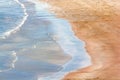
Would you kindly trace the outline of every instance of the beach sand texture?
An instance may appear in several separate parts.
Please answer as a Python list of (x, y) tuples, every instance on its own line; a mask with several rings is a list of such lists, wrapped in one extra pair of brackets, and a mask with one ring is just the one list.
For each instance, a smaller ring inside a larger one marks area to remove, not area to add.
[(72, 26), (76, 36), (80, 38), (81, 40), (85, 41), (86, 45), (86, 49), (91, 57), (92, 65), (87, 67), (88, 68), (81, 69), (74, 72), (72, 72), (66, 75), (63, 80), (120, 80), (120, 38), (120, 8), (119, 10), (120, 4), (120, 0), (63, 0), (41, 0), (48, 3), (52, 6), (49, 10), (52, 12), (56, 13), (56, 14), (58, 17), (67, 19), (71, 24)]

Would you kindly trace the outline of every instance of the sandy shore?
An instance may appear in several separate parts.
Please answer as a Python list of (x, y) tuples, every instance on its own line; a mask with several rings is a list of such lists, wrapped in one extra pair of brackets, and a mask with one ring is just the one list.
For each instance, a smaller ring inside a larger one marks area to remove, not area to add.
[(120, 80), (120, 49), (119, 51), (120, 45), (120, 8), (119, 10), (120, 4), (119, 6), (120, 1), (118, 0), (94, 0), (96, 1), (88, 0), (64, 0), (66, 1), (60, 0), (42, 0), (51, 4), (52, 6), (52, 8), (50, 10), (55, 13), (56, 13), (56, 15), (62, 18), (69, 20), (69, 21), (73, 27), (73, 29), (77, 37), (78, 37), (86, 42), (86, 49), (91, 57), (92, 61), (92, 65), (86, 68), (75, 71), (77, 72), (72, 72), (66, 75), (63, 80)]

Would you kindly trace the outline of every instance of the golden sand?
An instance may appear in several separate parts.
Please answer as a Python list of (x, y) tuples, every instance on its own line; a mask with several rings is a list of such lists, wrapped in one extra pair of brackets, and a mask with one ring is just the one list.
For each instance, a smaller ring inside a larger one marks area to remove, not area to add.
[(92, 61), (92, 65), (86, 68), (75, 71), (77, 72), (72, 72), (66, 75), (63, 80), (120, 80), (120, 38), (120, 8), (120, 0), (42, 0), (52, 5), (52, 7), (50, 10), (55, 13), (59, 17), (67, 19), (71, 24), (76, 35), (78, 37), (86, 42), (86, 49), (91, 57)]

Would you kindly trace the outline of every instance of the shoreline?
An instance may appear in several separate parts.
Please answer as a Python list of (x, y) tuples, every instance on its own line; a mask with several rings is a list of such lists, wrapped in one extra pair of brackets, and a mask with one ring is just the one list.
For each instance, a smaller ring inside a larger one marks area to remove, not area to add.
[[(77, 69), (85, 67), (90, 65), (91, 64), (90, 59), (90, 58), (87, 54), (86, 50), (84, 48), (84, 42), (80, 40), (75, 36), (73, 30), (72, 32), (71, 26), (68, 21), (64, 20), (66, 19), (62, 19), (56, 18), (54, 15), (53, 18), (54, 16), (53, 20), (48, 18), (48, 20), (50, 20), (54, 25), (51, 26), (52, 30), (53, 33), (51, 34), (50, 32), (49, 34), (59, 45), (65, 53), (66, 54), (70, 55), (72, 58), (72, 59), (68, 61), (68, 62), (63, 65), (63, 69), (60, 71), (54, 74), (44, 78), (38, 78), (41, 80), (47, 80), (47, 79), (51, 80), (55, 79), (53, 80), (59, 80), (57, 79), (61, 80), (62, 77), (64, 77), (64, 75)], [(46, 6), (39, 6), (41, 4), (41, 5), (45, 3), (41, 3), (43, 2), (40, 3), (36, 1), (37, 2), (33, 2), (36, 3), (36, 7), (38, 6), (40, 7), (36, 8), (37, 9), (42, 7), (43, 9), (46, 8), (47, 5), (48, 7), (50, 6), (46, 4)], [(55, 26), (57, 27), (54, 27)], [(79, 51), (80, 50), (82, 51)], [(82, 62), (79, 62), (80, 61)], [(74, 63), (75, 62), (77, 63)], [(87, 64), (84, 64), (85, 63)]]
[[(120, 69), (119, 60), (120, 62), (119, 55), (120, 57), (119, 52), (120, 54), (119, 47), (120, 42), (119, 39), (119, 29), (120, 31), (119, 22), (119, 16), (120, 18), (119, 11), (114, 4), (112, 7), (112, 2), (107, 1), (103, 0), (100, 3), (99, 2), (97, 7), (96, 4), (98, 2), (94, 2), (89, 0), (86, 1), (80, 0), (71, 1), (73, 0), (66, 1), (68, 0), (62, 2), (62, 1), (49, 0), (49, 1), (46, 0), (47, 3), (49, 3), (54, 7), (49, 10), (53, 12), (59, 17), (65, 18), (66, 19), (70, 22), (77, 37), (81, 39), (86, 42), (86, 48), (88, 52), (92, 59), (92, 65), (86, 68), (78, 70), (74, 72), (72, 72), (66, 75), (63, 80), (71, 80), (75, 79), (82, 80), (88, 79), (93, 80), (101, 80), (99, 79), (108, 80), (119, 80), (120, 78), (119, 71)], [(87, 4), (87, 1), (91, 2)], [(67, 5), (68, 4), (70, 5)], [(116, 7), (113, 7), (114, 6)]]

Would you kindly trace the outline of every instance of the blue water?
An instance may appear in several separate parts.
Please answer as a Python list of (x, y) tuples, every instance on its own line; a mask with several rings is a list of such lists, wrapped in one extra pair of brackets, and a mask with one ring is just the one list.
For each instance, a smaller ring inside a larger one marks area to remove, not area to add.
[(84, 48), (84, 42), (79, 40), (74, 34), (71, 28), (71, 26), (66, 20), (57, 18), (56, 19), (55, 15), (48, 12), (46, 8), (50, 6), (49, 5), (45, 3), (39, 3), (34, 0), (5, 0), (1, 0), (0, 3), (0, 46), (0, 79), (3, 80), (59, 80), (66, 74), (71, 71), (90, 65), (90, 58), (87, 54)]
[(0, 34), (1, 38), (4, 34), (4, 33), (16, 27), (22, 19), (23, 15), (24, 15), (21, 6), (20, 8), (20, 4), (19, 6), (14, 0), (1, 0), (0, 3)]

